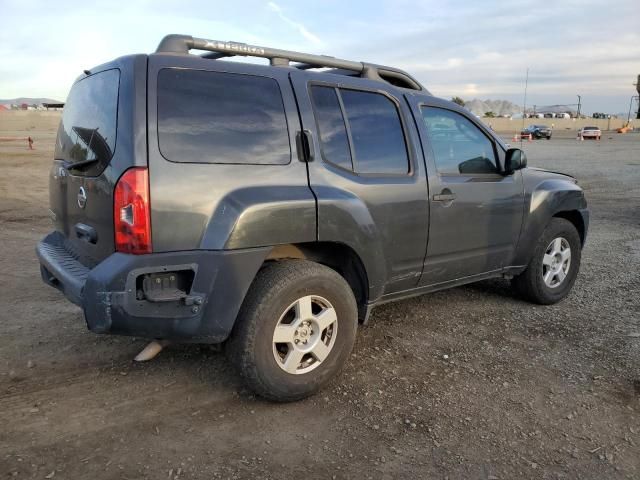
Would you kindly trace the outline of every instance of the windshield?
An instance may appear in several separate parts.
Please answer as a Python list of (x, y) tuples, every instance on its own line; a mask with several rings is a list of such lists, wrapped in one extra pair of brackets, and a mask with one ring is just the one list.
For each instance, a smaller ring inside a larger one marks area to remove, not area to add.
[(75, 83), (70, 92), (65, 105), (62, 119), (58, 131), (55, 153), (55, 158), (66, 162), (72, 169), (74, 164), (78, 163), (78, 168), (73, 170), (75, 174), (91, 176), (99, 175), (108, 164), (112, 157), (116, 142), (117, 115), (119, 82), (120, 73), (118, 69), (111, 69), (89, 76)]
[(598, 130), (598, 127), (590, 126), (586, 126), (588, 127), (584, 127), (584, 130)]

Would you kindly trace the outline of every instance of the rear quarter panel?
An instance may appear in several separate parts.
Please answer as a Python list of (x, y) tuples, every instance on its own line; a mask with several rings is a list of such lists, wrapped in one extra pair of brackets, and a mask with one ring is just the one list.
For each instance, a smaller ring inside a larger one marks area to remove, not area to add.
[[(316, 208), (315, 199), (308, 185), (306, 164), (297, 159), (295, 136), (301, 126), (286, 69), (268, 69), (263, 66), (202, 59), (195, 56), (151, 55), (149, 59), (148, 98), (148, 112), (150, 187), (153, 247), (157, 252), (196, 249), (212, 250), (246, 248), (316, 240)], [(158, 72), (163, 68), (177, 68), (266, 76), (278, 81), (283, 98), (291, 151), (291, 161), (285, 165), (255, 165), (172, 162), (163, 157), (158, 147), (157, 88)]]

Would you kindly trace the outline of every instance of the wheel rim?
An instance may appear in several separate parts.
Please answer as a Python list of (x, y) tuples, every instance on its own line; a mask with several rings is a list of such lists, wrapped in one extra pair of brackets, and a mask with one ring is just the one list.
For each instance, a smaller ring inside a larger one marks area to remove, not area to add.
[(568, 274), (571, 263), (571, 250), (568, 241), (562, 237), (558, 237), (551, 241), (545, 252), (542, 262), (542, 277), (546, 286), (550, 288), (556, 288), (563, 284)]
[(275, 328), (272, 341), (274, 358), (281, 369), (290, 374), (302, 374), (307, 373), (321, 365), (328, 357), (334, 346), (337, 335), (338, 321), (336, 311), (329, 301), (322, 297), (314, 295), (309, 295), (294, 301), (282, 314)]

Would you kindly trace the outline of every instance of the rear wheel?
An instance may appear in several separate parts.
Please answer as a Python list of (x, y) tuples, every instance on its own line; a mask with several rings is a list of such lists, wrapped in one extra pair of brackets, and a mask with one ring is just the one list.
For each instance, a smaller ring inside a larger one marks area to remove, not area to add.
[(579, 269), (581, 257), (581, 241), (578, 233), (574, 225), (566, 219), (558, 218), (552, 218), (539, 241), (529, 264), (525, 271), (513, 279), (513, 285), (517, 292), (530, 301), (541, 304), (552, 304), (558, 302), (567, 296), (574, 284)]
[(354, 343), (357, 326), (357, 307), (354, 295), (348, 283), (335, 271), (322, 265), (302, 260), (273, 262), (261, 270), (254, 281), (240, 311), (235, 328), (227, 345), (227, 352), (249, 387), (259, 395), (275, 401), (295, 401), (314, 394), (339, 373), (348, 358)]

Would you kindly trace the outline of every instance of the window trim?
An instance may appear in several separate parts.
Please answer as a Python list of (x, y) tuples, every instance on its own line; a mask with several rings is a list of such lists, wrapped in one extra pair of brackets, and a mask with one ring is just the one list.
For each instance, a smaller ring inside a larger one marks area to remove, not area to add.
[[(278, 78), (267, 75), (261, 75), (249, 73), (243, 73), (224, 70), (212, 70), (201, 68), (178, 67), (172, 66), (165, 66), (158, 69), (156, 75), (155, 101), (156, 119), (156, 139), (158, 151), (161, 157), (170, 162), (177, 164), (204, 165), (252, 166), (265, 167), (283, 167), (292, 164), (293, 156), (292, 140), (289, 126), (289, 122), (284, 95)], [(275, 82), (279, 92), (282, 105), (282, 110), (285, 121), (287, 142), (289, 147), (289, 157), (287, 163), (246, 163), (232, 162), (190, 161), (180, 161), (166, 157), (163, 152), (160, 146), (160, 121), (159, 82), (160, 73), (165, 70), (174, 70), (204, 72), (208, 73), (232, 75), (240, 75), (250, 77), (266, 78)]]
[[(311, 106), (314, 119), (323, 161), (328, 164), (352, 175), (364, 178), (404, 178), (416, 176), (415, 159), (415, 155), (408, 132), (407, 123), (402, 113), (400, 101), (386, 90), (349, 85), (338, 82), (334, 82), (315, 80), (307, 81), (307, 93)], [(380, 173), (356, 172), (357, 163), (350, 126), (340, 91), (341, 89), (367, 93), (381, 94), (393, 103), (400, 122), (404, 141), (408, 164), (408, 171), (401, 173)], [(337, 95), (347, 133), (352, 163), (353, 170), (349, 170), (332, 162), (325, 157), (320, 138), (320, 130), (315, 108), (312, 100), (311, 89), (313, 86), (328, 87), (334, 89)]]
[[(479, 126), (476, 122), (463, 113), (453, 109), (444, 107), (430, 105), (424, 102), (420, 102), (418, 105), (422, 122), (429, 144), (428, 146), (431, 151), (434, 163), (436, 174), (441, 177), (473, 177), (492, 178), (499, 177), (504, 178), (504, 176), (501, 172), (501, 167), (495, 139), (490, 136), (483, 127)], [(443, 110), (451, 112), (459, 115), (466, 119), (470, 122), (488, 139), (492, 146), (494, 155), (494, 159), (497, 169), (496, 173), (465, 173), (455, 172), (457, 173), (440, 172), (432, 146), (432, 138), (428, 128), (427, 128), (423, 114), (423, 108)]]

